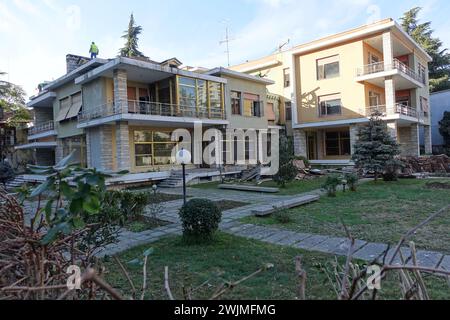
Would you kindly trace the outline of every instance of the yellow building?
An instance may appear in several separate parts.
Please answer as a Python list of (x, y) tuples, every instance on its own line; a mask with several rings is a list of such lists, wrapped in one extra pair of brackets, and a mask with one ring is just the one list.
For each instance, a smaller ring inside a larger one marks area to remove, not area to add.
[(347, 165), (350, 161), (359, 126), (366, 124), (371, 114), (376, 110), (382, 113), (390, 132), (398, 140), (403, 155), (416, 155), (420, 154), (419, 139), (419, 127), (424, 126), (425, 152), (431, 154), (431, 135), (429, 101), (428, 63), (433, 60), (393, 19), (386, 19), (381, 21), (307, 43), (279, 53), (232, 67), (232, 70), (263, 76), (276, 82), (267, 88), (271, 93), (280, 96), (286, 108), (285, 120), (292, 119), (292, 125), (296, 154), (307, 157), (313, 164), (334, 165)]

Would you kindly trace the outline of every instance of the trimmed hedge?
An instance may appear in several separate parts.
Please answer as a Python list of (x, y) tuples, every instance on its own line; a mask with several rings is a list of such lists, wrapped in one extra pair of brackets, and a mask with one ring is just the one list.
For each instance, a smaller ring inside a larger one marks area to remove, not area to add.
[(222, 216), (222, 212), (214, 202), (206, 199), (192, 199), (181, 208), (179, 214), (182, 221), (183, 229), (183, 234), (185, 238), (204, 240), (208, 240), (212, 238), (214, 234), (218, 229)]

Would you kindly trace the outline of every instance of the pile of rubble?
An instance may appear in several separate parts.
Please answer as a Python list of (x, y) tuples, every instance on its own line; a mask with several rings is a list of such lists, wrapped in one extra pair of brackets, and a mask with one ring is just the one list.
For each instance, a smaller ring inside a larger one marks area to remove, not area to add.
[(450, 173), (450, 157), (443, 155), (435, 155), (437, 156), (413, 157), (401, 157), (400, 160), (404, 162), (405, 166), (403, 170), (403, 174), (410, 175), (416, 173)]

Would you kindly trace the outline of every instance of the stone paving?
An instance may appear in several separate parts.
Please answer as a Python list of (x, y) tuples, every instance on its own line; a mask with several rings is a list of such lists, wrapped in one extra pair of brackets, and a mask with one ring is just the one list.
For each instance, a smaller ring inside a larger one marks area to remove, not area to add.
[[(223, 232), (233, 235), (243, 237), (277, 245), (298, 248), (308, 251), (325, 253), (340, 256), (347, 256), (350, 244), (349, 239), (329, 236), (295, 232), (276, 228), (239, 223), (240, 218), (252, 215), (256, 211), (271, 205), (281, 203), (307, 195), (323, 195), (323, 191), (317, 190), (300, 195), (290, 196), (284, 196), (225, 190), (220, 190), (220, 193), (213, 189), (202, 189), (188, 188), (188, 196), (206, 198), (214, 201), (229, 200), (242, 202), (248, 205), (223, 212), (223, 216), (220, 228)], [(172, 223), (156, 229), (135, 233), (125, 230), (121, 231), (117, 243), (108, 246), (97, 255), (100, 256), (113, 255), (143, 244), (150, 244), (170, 235), (182, 235), (182, 228), (178, 213), (183, 203), (182, 199), (161, 204), (163, 213), (158, 216), (159, 219)], [(370, 262), (382, 257), (388, 248), (388, 244), (367, 242), (362, 240), (356, 240), (354, 248), (354, 258)], [(422, 250), (418, 250), (417, 255), (418, 264), (427, 267), (438, 267), (450, 271), (450, 255)], [(182, 194), (182, 188), (164, 189), (163, 193)], [(411, 256), (408, 248), (402, 248), (401, 253), (406, 260)], [(387, 261), (391, 258), (395, 248), (390, 248), (387, 254)], [(398, 257), (393, 263), (400, 263)]]

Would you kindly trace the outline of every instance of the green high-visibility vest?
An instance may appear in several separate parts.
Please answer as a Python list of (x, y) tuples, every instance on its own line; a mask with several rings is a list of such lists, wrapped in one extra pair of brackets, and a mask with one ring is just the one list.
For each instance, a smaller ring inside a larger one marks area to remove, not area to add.
[(94, 44), (92, 44), (91, 47), (90, 52), (93, 53), (98, 54), (99, 52), (99, 51), (98, 47)]

